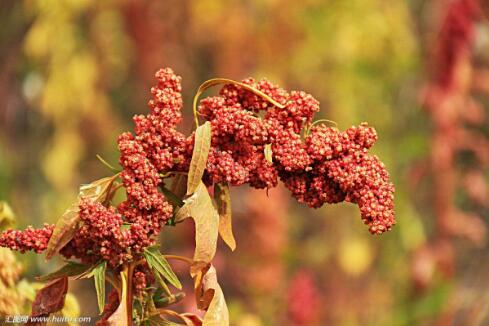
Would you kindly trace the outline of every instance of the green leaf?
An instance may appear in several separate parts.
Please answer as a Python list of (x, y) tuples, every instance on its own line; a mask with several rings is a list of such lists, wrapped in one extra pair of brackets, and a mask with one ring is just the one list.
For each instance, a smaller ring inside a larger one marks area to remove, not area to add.
[(179, 293), (169, 295), (167, 296), (161, 296), (157, 298), (154, 299), (154, 301), (155, 307), (160, 308), (168, 306), (175, 303), (179, 302), (185, 297), (185, 293), (183, 292), (177, 292)]
[(53, 280), (62, 277), (66, 276), (68, 277), (77, 276), (82, 274), (87, 271), (91, 268), (91, 266), (74, 262), (66, 262), (68, 263), (59, 269), (49, 274), (37, 277), (36, 278), (37, 281), (43, 282)]
[(209, 121), (206, 121), (203, 125), (198, 127), (195, 133), (194, 147), (190, 164), (187, 182), (187, 195), (194, 193), (200, 183), (206, 166), (211, 143), (211, 125)]
[(107, 263), (106, 260), (95, 267), (92, 272), (94, 277), (94, 280), (97, 296), (98, 305), (100, 314), (103, 312), (105, 304), (105, 275)]
[(152, 270), (153, 274), (156, 279), (156, 280), (160, 286), (161, 287), (156, 290), (161, 290), (165, 292), (167, 295), (171, 295), (171, 292), (166, 283), (161, 276), (161, 274), (154, 268), (152, 268)]
[(159, 251), (158, 247), (154, 246), (153, 247), (149, 247), (144, 250), (144, 255), (148, 264), (151, 268), (155, 270), (166, 280), (171, 284), (180, 290), (183, 287), (173, 271), (170, 265), (167, 261)]
[(165, 185), (160, 185), (160, 188), (166, 199), (175, 207), (180, 207), (184, 205), (184, 202), (175, 194), (164, 186)]

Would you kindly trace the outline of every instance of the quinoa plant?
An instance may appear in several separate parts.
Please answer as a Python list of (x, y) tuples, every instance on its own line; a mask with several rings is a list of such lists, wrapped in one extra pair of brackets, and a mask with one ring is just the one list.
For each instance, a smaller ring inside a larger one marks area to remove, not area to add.
[[(135, 131), (122, 133), (118, 139), (121, 171), (114, 169), (114, 174), (81, 187), (78, 199), (54, 225), (46, 225), (40, 229), (30, 227), (23, 231), (9, 229), (0, 235), (0, 245), (23, 252), (30, 250), (40, 253), (45, 252), (47, 260), (58, 254), (68, 260), (60, 270), (39, 279), (50, 282), (38, 293), (32, 309), (34, 316), (46, 316), (62, 308), (68, 279), (94, 277), (100, 314), (99, 325), (167, 324), (170, 319), (188, 325), (229, 325), (229, 319), (226, 305), (212, 261), (215, 254), (218, 234), (233, 251), (236, 247), (231, 220), (230, 187), (246, 184), (257, 189), (271, 189), (281, 180), (299, 202), (314, 208), (345, 201), (357, 204), (363, 221), (372, 234), (380, 234), (391, 229), (395, 223), (393, 197), (394, 187), (382, 162), (367, 152), (377, 139), (377, 132), (365, 123), (341, 131), (320, 121), (313, 122), (314, 114), (319, 111), (319, 101), (303, 91), (287, 91), (265, 80), (257, 82), (250, 78), (240, 82), (224, 79), (212, 79), (201, 85), (195, 97), (193, 107), (196, 129), (190, 136), (185, 136), (175, 128), (182, 120), (181, 78), (168, 68), (156, 72), (157, 83), (151, 90), (153, 97), (149, 102), (150, 114), (134, 116)], [(195, 221), (195, 252), (192, 258), (161, 253), (157, 243), (158, 235), (164, 226), (174, 226), (190, 217)], [(207, 312), (202, 317), (189, 313), (177, 313), (168, 307), (183, 297), (183, 292), (174, 292), (170, 286), (181, 289), (181, 284), (168, 262), (172, 258), (186, 262), (194, 282), (197, 307)], [(198, 99), (206, 89), (216, 85), (224, 85), (217, 96)], [(114, 202), (115, 192), (125, 190), (126, 199), (121, 202)], [(112, 290), (106, 296), (105, 283), (110, 283)], [(38, 309), (50, 302), (49, 309)]]

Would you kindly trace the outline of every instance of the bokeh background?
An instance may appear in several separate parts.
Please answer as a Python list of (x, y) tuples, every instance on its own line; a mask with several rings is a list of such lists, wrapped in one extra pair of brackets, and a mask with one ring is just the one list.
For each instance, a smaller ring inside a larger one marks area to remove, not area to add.
[[(17, 215), (19, 227), (54, 222), (75, 198), (78, 185), (108, 175), (107, 169), (95, 158), (97, 153), (113, 164), (117, 163), (116, 137), (120, 132), (132, 129), (132, 115), (145, 113), (155, 70), (169, 66), (183, 77), (185, 117), (181, 130), (188, 132), (192, 129), (191, 100), (200, 83), (212, 77), (239, 79), (265, 77), (287, 88), (305, 90), (320, 100), (323, 109), (317, 117), (336, 121), (341, 129), (367, 121), (378, 130), (379, 140), (372, 150), (386, 163), (396, 186), (397, 226), (382, 236), (371, 236), (361, 221), (357, 207), (350, 204), (329, 205), (315, 211), (299, 206), (281, 186), (267, 193), (233, 188), (234, 229), (239, 247), (232, 255), (221, 242), (216, 262), (234, 325), (489, 325), (489, 253), (486, 230), (489, 219), (489, 118), (489, 25), (486, 1), (468, 0), (254, 0), (244, 1), (208, 0), (193, 1), (109, 0), (45, 0), (35, 1), (1, 0), (0, 9), (0, 199), (8, 201)], [(161, 241), (166, 252), (191, 256), (193, 248), (192, 225), (164, 229)], [(78, 297), (82, 316), (97, 316), (93, 285), (91, 281), (74, 283), (70, 287)], [(55, 269), (61, 261), (45, 262), (43, 256), (20, 255), (27, 279)], [(178, 309), (193, 309), (190, 297)]]

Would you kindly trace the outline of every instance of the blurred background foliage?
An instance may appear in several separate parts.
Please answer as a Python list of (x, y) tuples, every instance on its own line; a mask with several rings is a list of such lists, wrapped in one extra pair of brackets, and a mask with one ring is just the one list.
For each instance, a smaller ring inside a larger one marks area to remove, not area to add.
[[(200, 82), (216, 76), (239, 80), (249, 76), (269, 79), (289, 89), (306, 90), (322, 102), (321, 118), (335, 120), (341, 129), (367, 120), (381, 136), (373, 151), (386, 163), (396, 186), (396, 207), (398, 224), (391, 232), (375, 238), (362, 225), (357, 208), (346, 203), (314, 210), (301, 207), (280, 187), (267, 193), (233, 188), (234, 229), (238, 240), (238, 250), (231, 255), (223, 245), (216, 261), (234, 325), (485, 325), (489, 324), (488, 248), (484, 233), (489, 218), (486, 164), (475, 164), (471, 150), (454, 151), (449, 158), (435, 151), (464, 141), (483, 154), (489, 153), (487, 125), (489, 25), (482, 15), (472, 23), (474, 37), (463, 65), (469, 72), (469, 89), (448, 91), (463, 99), (451, 124), (444, 128), (437, 127), (443, 113), (426, 104), (426, 89), (433, 89), (440, 31), (451, 5), (475, 3), (467, 0), (394, 0), (257, 0), (243, 1), (57, 0), (27, 1), (2, 0), (0, 8), (0, 199), (8, 201), (17, 215), (19, 227), (54, 222), (75, 197), (78, 185), (109, 174), (94, 156), (100, 154), (115, 165), (118, 158), (116, 138), (120, 132), (132, 129), (132, 115), (145, 112), (154, 73), (159, 67), (172, 67), (183, 79), (186, 118), (180, 129), (188, 133), (192, 128), (190, 101)], [(166, 252), (192, 255), (192, 227), (166, 228), (161, 239)], [(81, 316), (97, 316), (91, 282), (71, 284), (80, 302)], [(45, 263), (43, 258), (30, 254), (18, 257), (25, 265), (25, 275), (30, 278), (55, 268), (59, 261)], [(455, 207), (471, 218), (454, 220), (456, 230), (467, 228), (468, 232), (445, 232), (442, 221), (451, 220), (452, 213), (443, 213), (437, 205)], [(438, 162), (451, 162), (445, 167), (457, 181), (448, 188), (437, 183)], [(455, 129), (464, 131), (467, 123), (478, 132), (477, 142), (463, 132), (461, 138), (444, 137)], [(191, 299), (183, 302), (182, 309), (194, 310)]]

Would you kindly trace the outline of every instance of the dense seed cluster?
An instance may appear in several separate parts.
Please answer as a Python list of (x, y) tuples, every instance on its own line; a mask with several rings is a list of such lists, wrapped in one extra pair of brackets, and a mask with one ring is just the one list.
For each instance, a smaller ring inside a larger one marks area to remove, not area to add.
[(42, 253), (46, 249), (53, 230), (55, 225), (44, 224), (44, 228), (36, 229), (30, 226), (23, 231), (10, 229), (3, 232), (0, 238), (0, 246), (5, 247), (22, 252), (23, 253), (27, 251), (34, 251), (37, 253)]
[[(320, 207), (325, 203), (334, 203), (348, 201), (359, 205), (363, 221), (369, 226), (370, 232), (376, 234), (389, 230), (395, 222), (393, 196), (394, 189), (384, 165), (374, 156), (368, 155), (368, 149), (372, 147), (377, 139), (377, 132), (365, 123), (342, 132), (336, 128), (328, 127), (322, 124), (311, 128), (309, 135), (303, 140), (301, 133), (312, 121), (314, 115), (319, 109), (319, 103), (310, 95), (303, 92), (287, 92), (265, 80), (255, 83), (251, 78), (242, 82), (254, 87), (285, 106), (285, 108), (276, 107), (257, 95), (236, 85), (225, 85), (218, 96), (206, 98), (200, 102), (199, 111), (200, 115), (212, 123), (212, 146), (205, 175), (207, 183), (226, 182), (234, 186), (248, 183), (255, 188), (270, 188), (277, 185), (277, 179), (280, 178), (298, 201), (314, 208)], [(270, 144), (273, 155), (273, 163), (267, 162), (264, 155), (265, 144)], [(260, 111), (266, 111), (263, 119), (259, 117)]]
[[(359, 206), (363, 221), (368, 225), (371, 233), (381, 233), (390, 229), (394, 223), (393, 186), (384, 165), (374, 156), (368, 155), (368, 150), (378, 138), (375, 130), (365, 124), (342, 131), (320, 124), (309, 129), (315, 113), (319, 111), (319, 102), (310, 95), (301, 91), (288, 92), (265, 80), (257, 82), (247, 78), (244, 83), (264, 93), (285, 107), (274, 106), (269, 100), (235, 84), (225, 85), (217, 96), (202, 99), (198, 108), (198, 115), (210, 122), (212, 127), (211, 147), (204, 175), (205, 184), (226, 183), (235, 186), (246, 184), (256, 188), (274, 188), (280, 178), (298, 201), (314, 208), (320, 207), (325, 203), (352, 202)], [(157, 85), (150, 90), (154, 98), (149, 101), (150, 114), (134, 116), (135, 133), (125, 132), (119, 136), (118, 145), (120, 153), (121, 177), (128, 198), (116, 207), (107, 207), (99, 203), (85, 200), (81, 202), (79, 228), (74, 237), (60, 252), (66, 257), (76, 257), (89, 264), (104, 259), (113, 267), (138, 258), (145, 248), (155, 243), (155, 237), (174, 211), (160, 190), (164, 178), (178, 172), (188, 172), (195, 134), (186, 137), (175, 129), (182, 119), (181, 79), (168, 68), (156, 72)], [(30, 228), (24, 231), (5, 231), (0, 238), (0, 245), (21, 251), (32, 250), (39, 252), (45, 250), (54, 226), (46, 226), (38, 231)], [(144, 283), (142, 271), (136, 280), (141, 287)], [(271, 160), (264, 155), (267, 148), (272, 151)]]
[(390, 229), (395, 222), (394, 213), (394, 186), (389, 180), (389, 175), (383, 163), (375, 156), (368, 155), (368, 149), (377, 141), (377, 134), (373, 128), (369, 127), (365, 122), (357, 127), (352, 127), (343, 132), (338, 129), (321, 125), (311, 128), (311, 132), (306, 139), (306, 149), (313, 161), (310, 172), (286, 173), (281, 175), (285, 184), (291, 191), (294, 197), (312, 207), (319, 207), (325, 203), (336, 203), (344, 200), (355, 203), (359, 206), (363, 222), (368, 225), (371, 233), (381, 233)]
[(119, 265), (132, 258), (128, 249), (131, 241), (131, 234), (130, 230), (123, 230), (123, 221), (121, 215), (117, 213), (114, 207), (107, 208), (100, 203), (86, 200), (83, 200), (80, 204), (80, 217), (81, 223), (78, 230), (75, 234), (73, 239), (62, 249), (61, 253), (67, 258), (73, 256), (88, 264), (93, 264), (102, 259), (106, 261), (113, 267)]

